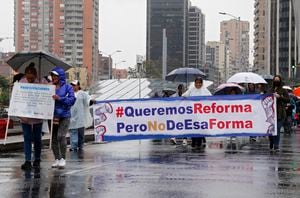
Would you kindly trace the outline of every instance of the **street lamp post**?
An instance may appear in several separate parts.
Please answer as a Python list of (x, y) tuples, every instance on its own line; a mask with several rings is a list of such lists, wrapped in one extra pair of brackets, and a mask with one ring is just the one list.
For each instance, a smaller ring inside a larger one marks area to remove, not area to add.
[(115, 64), (115, 72), (114, 79), (117, 79), (117, 65), (121, 63), (125, 63), (127, 61), (124, 60), (116, 63)]
[(240, 17), (235, 16), (229, 13), (223, 12), (219, 12), (219, 14), (224, 15), (230, 16), (231, 17), (235, 19), (236, 21), (237, 19), (238, 25), (238, 38), (237, 36), (238, 42), (238, 55), (236, 61), (235, 59), (236, 63), (236, 66), (241, 67), (240, 62), (241, 64), (241, 29), (240, 31), (241, 27), (240, 29), (241, 20)]

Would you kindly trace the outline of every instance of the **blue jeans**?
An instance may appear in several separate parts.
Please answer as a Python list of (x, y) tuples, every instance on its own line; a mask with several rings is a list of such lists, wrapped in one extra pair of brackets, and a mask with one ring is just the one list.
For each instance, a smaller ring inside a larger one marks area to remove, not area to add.
[(277, 149), (279, 148), (280, 138), (280, 130), (283, 124), (283, 121), (279, 120), (277, 120), (277, 135), (275, 136), (269, 136), (270, 144), (270, 149)]
[(71, 149), (81, 149), (83, 148), (84, 140), (84, 127), (80, 128), (74, 129), (70, 129), (70, 139)]
[(32, 141), (34, 144), (34, 154), (35, 160), (40, 160), (41, 155), (42, 141), (42, 123), (30, 125), (31, 124), (26, 124), (22, 123), (22, 127), (24, 138), (24, 148), (25, 160), (27, 161), (31, 161), (32, 145)]

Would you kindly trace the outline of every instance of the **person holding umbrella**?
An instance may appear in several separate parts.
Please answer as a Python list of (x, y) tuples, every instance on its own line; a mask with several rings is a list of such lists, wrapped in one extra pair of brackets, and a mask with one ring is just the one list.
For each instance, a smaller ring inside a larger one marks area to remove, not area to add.
[[(255, 85), (254, 83), (248, 83), (247, 85), (247, 89), (246, 94), (258, 94), (256, 90)], [(255, 136), (250, 136), (249, 141), (251, 142), (255, 142), (257, 141), (257, 137)]]
[[(201, 77), (197, 77), (194, 81), (194, 86), (186, 91), (182, 96), (184, 97), (195, 96), (210, 96), (212, 95), (208, 89), (204, 87), (203, 86), (203, 79)], [(201, 143), (206, 143), (206, 141), (205, 137), (202, 137), (198, 138), (192, 138), (192, 147), (198, 146), (199, 147), (203, 144)]]
[[(32, 166), (36, 168), (40, 167), (41, 156), (42, 142), (42, 126), (43, 120), (39, 119), (20, 117), (22, 129), (23, 130), (24, 142), (24, 148), (25, 160), (24, 164), (21, 165), (21, 169), (24, 170), (31, 170)], [(23, 83), (40, 83), (37, 79), (37, 71), (33, 64), (31, 64), (25, 68), (25, 77), (18, 82)], [(32, 141), (34, 145), (34, 159), (33, 164), (31, 164), (32, 156), (31, 157), (32, 151)]]
[(52, 148), (55, 158), (55, 162), (52, 166), (52, 168), (64, 168), (66, 164), (66, 150), (67, 144), (66, 135), (68, 131), (69, 127), (71, 114), (70, 109), (74, 104), (76, 99), (74, 93), (73, 89), (71, 85), (66, 83), (66, 79), (64, 70), (59, 67), (55, 67), (50, 73), (52, 78), (52, 82), (56, 87), (56, 94), (52, 96), (55, 101), (54, 116), (53, 122), (52, 141)]

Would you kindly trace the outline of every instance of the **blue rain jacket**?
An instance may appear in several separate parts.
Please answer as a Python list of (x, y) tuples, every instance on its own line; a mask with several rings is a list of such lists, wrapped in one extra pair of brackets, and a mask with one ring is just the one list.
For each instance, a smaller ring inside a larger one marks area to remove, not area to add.
[(66, 79), (64, 70), (63, 69), (59, 67), (55, 67), (52, 71), (56, 71), (59, 75), (60, 82), (60, 86), (57, 90), (56, 88), (56, 96), (57, 94), (60, 98), (60, 99), (55, 101), (54, 117), (57, 118), (70, 118), (71, 116), (70, 108), (71, 110), (71, 108), (74, 104), (76, 100), (73, 89), (71, 85), (66, 83)]

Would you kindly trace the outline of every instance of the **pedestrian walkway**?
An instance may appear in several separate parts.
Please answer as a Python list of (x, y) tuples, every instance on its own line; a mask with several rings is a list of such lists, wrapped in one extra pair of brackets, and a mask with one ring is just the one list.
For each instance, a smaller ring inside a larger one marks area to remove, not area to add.
[[(13, 128), (15, 129), (9, 129), (7, 137), (6, 144), (1, 144), (5, 141), (1, 141), (0, 144), (0, 152), (9, 152), (21, 150), (23, 149), (23, 135), (22, 130), (20, 126), (17, 126)], [(93, 129), (89, 129), (85, 131), (85, 141), (94, 141), (94, 133)], [(47, 133), (43, 135), (42, 139), (44, 148), (49, 146), (50, 139), (50, 135)], [(69, 143), (69, 133), (67, 133), (67, 140)]]

